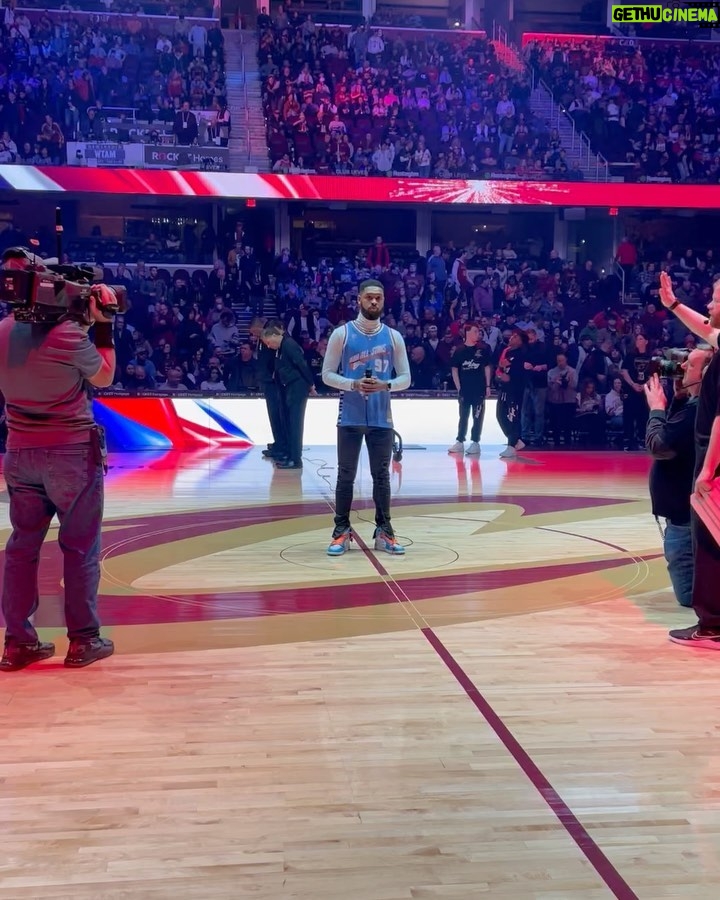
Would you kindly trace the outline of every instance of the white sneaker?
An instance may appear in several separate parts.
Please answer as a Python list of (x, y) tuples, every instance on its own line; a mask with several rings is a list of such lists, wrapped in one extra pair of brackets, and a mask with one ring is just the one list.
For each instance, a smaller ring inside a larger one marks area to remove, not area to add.
[(478, 442), (471, 442), (466, 452), (467, 455), (478, 455), (482, 452)]
[(518, 440), (518, 441), (515, 446), (515, 450), (519, 451), (523, 450), (526, 446), (525, 442), (521, 441), (523, 440)]
[(448, 453), (458, 453), (462, 454), (464, 451), (464, 442), (457, 441), (448, 449)]
[(517, 454), (515, 448), (511, 446), (507, 446), (498, 456), (503, 459), (511, 459), (515, 458)]

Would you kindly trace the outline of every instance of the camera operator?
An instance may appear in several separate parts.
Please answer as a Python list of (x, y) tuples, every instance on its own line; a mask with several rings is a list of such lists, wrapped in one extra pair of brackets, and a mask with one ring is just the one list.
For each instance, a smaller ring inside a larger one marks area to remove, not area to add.
[[(684, 645), (720, 650), (720, 548), (694, 509), (691, 520), (695, 569), (692, 596), (692, 606), (698, 617), (698, 623), (688, 628), (674, 630), (669, 633), (670, 641)], [(704, 376), (699, 397), (695, 433), (696, 453), (694, 491), (701, 496), (710, 495), (720, 471), (720, 354), (715, 352)], [(682, 303), (675, 296), (669, 274), (662, 272), (660, 278), (660, 298), (663, 305), (675, 314), (686, 327), (717, 351), (720, 331), (720, 280), (715, 281), (706, 317)]]
[(646, 430), (645, 445), (654, 460), (649, 483), (652, 511), (660, 527), (660, 519), (666, 519), (663, 534), (663, 549), (672, 586), (678, 603), (684, 607), (691, 607), (694, 568), (691, 526), (691, 511), (690, 500), (695, 464), (695, 424), (703, 372), (710, 360), (709, 350), (698, 349), (691, 352), (686, 361), (682, 363), (682, 379), (676, 381), (674, 395), (669, 405), (664, 387), (658, 374), (652, 374), (643, 388), (650, 412)]
[[(9, 495), (9, 514), (13, 531), (6, 546), (2, 609), (6, 627), (4, 651), (0, 671), (14, 671), (55, 655), (54, 644), (41, 642), (31, 620), (39, 605), (38, 574), (40, 551), (54, 515), (60, 520), (58, 539), (64, 558), (65, 618), (69, 643), (65, 666), (79, 668), (113, 654), (113, 642), (101, 638), (96, 606), (100, 571), (99, 561), (103, 507), (104, 443), (102, 432), (94, 423), (88, 384), (106, 388), (112, 384), (116, 365), (111, 319), (102, 314), (101, 306), (115, 303), (115, 293), (104, 285), (95, 288), (88, 305), (94, 328), (94, 345), (88, 335), (89, 328), (70, 318), (43, 325), (17, 321), (11, 314), (0, 323), (0, 389), (6, 400), (8, 436), (4, 473)], [(10, 259), (5, 269), (28, 268), (27, 260)]]

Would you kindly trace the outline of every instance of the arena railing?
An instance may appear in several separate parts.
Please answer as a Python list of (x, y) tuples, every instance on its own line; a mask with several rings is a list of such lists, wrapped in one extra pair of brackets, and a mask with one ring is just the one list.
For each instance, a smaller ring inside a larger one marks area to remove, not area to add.
[[(40, 8), (22, 7), (15, 10), (16, 15), (25, 14), (32, 24), (48, 16), (52, 21), (54, 17), (59, 17), (63, 20), (77, 20), (108, 27), (124, 27), (130, 20), (137, 19), (141, 24), (143, 30), (151, 30), (161, 33), (174, 31), (174, 26), (177, 20), (177, 16), (170, 16), (144, 15), (138, 16), (133, 13), (115, 12), (89, 12), (81, 10), (72, 10), (52, 8), (48, 9)], [(219, 23), (219, 17), (203, 17), (187, 16), (185, 21), (191, 26), (197, 23), (209, 28), (213, 27)]]
[(252, 142), (250, 117), (249, 98), (247, 84), (247, 70), (244, 32), (239, 32), (240, 44), (241, 78), (242, 76), (244, 112), (246, 137), (246, 163), (249, 164), (252, 156)]
[[(463, 38), (481, 39), (485, 40), (488, 36), (487, 30), (479, 29), (471, 30), (442, 27), (426, 27), (422, 28), (391, 25), (374, 25), (370, 27), (380, 29), (385, 37), (391, 38), (396, 37), (413, 37), (417, 38), (418, 32), (422, 32), (424, 37), (438, 37), (446, 39), (450, 36), (456, 36), (459, 40)], [(338, 21), (337, 19), (321, 22), (313, 15), (316, 24), (322, 24), (327, 27), (332, 28), (336, 27), (343, 30), (349, 30), (351, 26), (346, 22)], [(337, 14), (338, 10), (331, 10), (332, 14)]]
[(557, 103), (550, 88), (543, 79), (538, 79), (533, 69), (532, 74), (532, 88), (541, 87), (548, 95), (550, 102), (550, 127), (559, 131), (559, 124), (562, 120), (571, 128), (570, 147), (563, 147), (574, 152), (577, 145), (580, 153), (580, 162), (586, 162), (587, 168), (592, 168), (593, 156), (595, 160), (595, 181), (609, 181), (609, 164), (607, 159), (600, 153), (593, 150), (590, 139), (586, 133), (578, 129), (572, 117), (563, 106)]
[(613, 273), (619, 278), (621, 286), (620, 289), (620, 299), (622, 304), (625, 304), (626, 300), (626, 274), (624, 268), (615, 260), (613, 260), (612, 267)]
[(517, 55), (519, 60), (522, 61), (522, 57), (519, 49), (515, 43), (510, 40), (507, 30), (499, 23), (493, 20), (492, 27), (492, 40), (502, 44), (511, 50)]

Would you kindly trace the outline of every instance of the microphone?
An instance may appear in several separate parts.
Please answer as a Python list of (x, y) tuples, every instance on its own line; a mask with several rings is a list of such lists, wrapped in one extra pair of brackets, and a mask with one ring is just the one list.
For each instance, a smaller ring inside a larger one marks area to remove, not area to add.
[[(366, 379), (372, 379), (373, 375), (372, 369), (370, 367), (366, 367), (364, 375), (365, 380)], [(367, 403), (369, 395), (367, 394), (363, 394), (365, 400)]]

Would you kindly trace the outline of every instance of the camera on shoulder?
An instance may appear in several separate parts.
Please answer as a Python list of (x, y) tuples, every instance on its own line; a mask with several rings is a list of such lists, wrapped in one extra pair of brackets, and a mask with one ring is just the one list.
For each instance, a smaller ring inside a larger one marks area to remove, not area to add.
[(4, 251), (0, 273), (0, 300), (10, 307), (16, 321), (25, 323), (51, 325), (70, 320), (85, 325), (91, 325), (90, 300), (94, 298), (99, 311), (109, 318), (116, 314), (125, 312), (127, 308), (127, 294), (124, 286), (111, 286), (116, 299), (110, 303), (100, 296), (94, 266), (64, 265), (47, 262), (26, 248), (14, 247)]

